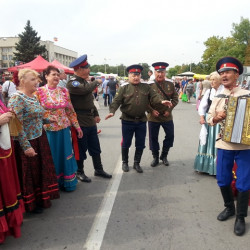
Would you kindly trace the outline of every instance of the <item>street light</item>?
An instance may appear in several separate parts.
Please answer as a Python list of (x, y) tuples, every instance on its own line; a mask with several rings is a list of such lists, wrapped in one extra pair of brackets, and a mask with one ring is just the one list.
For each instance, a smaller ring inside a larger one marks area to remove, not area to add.
[(104, 58), (105, 64), (104, 63), (105, 69), (105, 75), (107, 73), (106, 70), (106, 64), (107, 60), (111, 60), (108, 58)]

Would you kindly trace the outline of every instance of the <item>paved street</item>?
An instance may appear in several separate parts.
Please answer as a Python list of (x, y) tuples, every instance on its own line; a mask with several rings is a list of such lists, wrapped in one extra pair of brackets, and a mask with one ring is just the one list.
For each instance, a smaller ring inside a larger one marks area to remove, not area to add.
[(139, 175), (132, 168), (134, 149), (134, 145), (130, 152), (130, 171), (126, 173), (121, 172), (121, 158), (120, 151), (121, 133), (119, 112), (111, 119), (104, 121), (104, 117), (108, 114), (108, 109), (103, 106), (100, 99), (100, 115), (102, 120), (98, 127), (103, 132), (99, 135), (102, 149), (102, 157), (105, 170), (113, 175), (112, 180), (105, 180), (93, 176), (93, 169), (90, 158), (85, 163), (86, 174), (92, 178), (92, 183), (78, 183), (77, 190), (71, 193), (61, 192), (61, 198), (52, 202), (53, 206), (40, 215), (26, 215), (22, 229), (22, 237), (18, 239), (8, 237), (4, 245), (0, 246), (0, 249), (19, 250), (39, 249), (54, 250), (77, 250), (81, 249), (122, 250), (163, 250), (167, 249), (176, 250), (196, 250), (249, 249), (250, 241), (250, 216), (246, 220), (247, 225), (246, 236), (238, 237), (233, 234), (234, 218), (224, 222), (219, 222), (216, 218), (218, 213), (223, 209), (223, 205), (219, 190), (217, 186), (215, 177), (194, 172), (193, 167), (194, 158), (198, 147), (198, 139), (200, 127), (193, 98), (191, 104), (181, 103), (174, 109), (175, 137), (175, 143), (169, 154), (170, 167), (160, 165), (155, 168), (149, 167), (152, 157), (148, 147), (148, 137), (146, 143), (147, 147), (144, 152), (141, 163), (144, 173)]

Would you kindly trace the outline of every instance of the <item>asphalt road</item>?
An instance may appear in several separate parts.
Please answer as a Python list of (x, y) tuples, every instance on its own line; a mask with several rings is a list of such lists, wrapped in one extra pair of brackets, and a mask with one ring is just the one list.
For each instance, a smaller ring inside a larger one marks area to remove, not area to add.
[[(0, 245), (0, 249), (20, 250), (39, 249), (55, 250), (59, 249), (76, 250), (82, 249), (103, 250), (163, 250), (167, 249), (176, 250), (192, 250), (249, 249), (250, 241), (250, 217), (246, 219), (247, 227), (245, 236), (239, 238), (233, 234), (234, 217), (223, 223), (216, 220), (217, 215), (223, 208), (223, 204), (219, 190), (217, 186), (215, 177), (204, 174), (198, 174), (193, 169), (193, 164), (198, 146), (198, 139), (200, 127), (193, 99), (191, 104), (181, 103), (174, 109), (175, 137), (175, 143), (169, 154), (170, 167), (160, 165), (155, 168), (149, 167), (152, 157), (148, 147), (148, 137), (146, 141), (147, 147), (144, 152), (141, 163), (144, 173), (139, 175), (132, 169), (134, 144), (130, 151), (130, 171), (126, 173), (121, 172), (121, 157), (120, 152), (121, 132), (119, 116), (119, 112), (111, 119), (103, 121), (108, 109), (102, 106), (102, 100), (99, 101), (101, 105), (100, 114), (102, 120), (98, 127), (103, 130), (99, 136), (102, 149), (102, 159), (105, 170), (113, 175), (112, 180), (106, 180), (93, 176), (93, 169), (90, 158), (85, 163), (86, 174), (92, 178), (92, 183), (78, 183), (77, 190), (71, 193), (61, 192), (61, 198), (52, 202), (53, 206), (40, 215), (25, 215), (24, 223), (22, 227), (22, 237), (18, 239), (8, 237), (4, 245)], [(161, 132), (160, 137), (162, 142), (163, 135)]]

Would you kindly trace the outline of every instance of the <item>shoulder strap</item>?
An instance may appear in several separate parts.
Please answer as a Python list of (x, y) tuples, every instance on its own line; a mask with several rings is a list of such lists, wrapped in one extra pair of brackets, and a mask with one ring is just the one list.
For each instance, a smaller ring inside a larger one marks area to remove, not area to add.
[(158, 84), (155, 80), (156, 85), (161, 92), (162, 92), (166, 99), (167, 100), (171, 101), (170, 100), (170, 99), (164, 91), (159, 84), (159, 82)]
[(8, 93), (10, 86), (10, 82), (9, 80), (8, 90), (7, 88), (7, 93)]
[(216, 96), (214, 97), (221, 98), (229, 98), (229, 96), (224, 94), (219, 94)]

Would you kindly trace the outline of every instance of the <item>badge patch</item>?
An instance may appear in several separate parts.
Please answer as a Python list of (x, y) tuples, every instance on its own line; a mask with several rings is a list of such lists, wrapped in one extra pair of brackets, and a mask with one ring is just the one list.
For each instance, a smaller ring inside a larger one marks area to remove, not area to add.
[(77, 81), (73, 81), (72, 84), (75, 88), (76, 87), (80, 85), (80, 82)]

